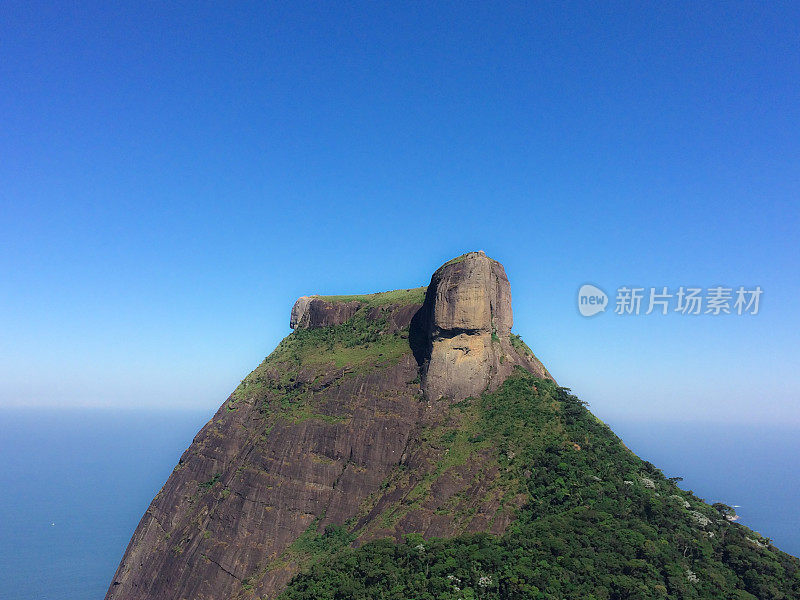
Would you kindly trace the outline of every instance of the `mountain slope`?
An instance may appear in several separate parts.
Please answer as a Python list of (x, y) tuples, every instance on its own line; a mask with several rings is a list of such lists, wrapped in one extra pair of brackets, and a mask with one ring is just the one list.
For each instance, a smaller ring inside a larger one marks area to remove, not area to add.
[(479, 415), (472, 427), (454, 434), (489, 446), (496, 452), (506, 497), (524, 499), (515, 521), (501, 536), (475, 534), (446, 539), (409, 535), (402, 544), (375, 541), (356, 550), (339, 548), (292, 582), (280, 598), (295, 600), (347, 598), (360, 599), (454, 599), (460, 598), (603, 599), (787, 599), (800, 597), (800, 565), (797, 559), (775, 549), (767, 539), (727, 519), (728, 507), (710, 507), (690, 492), (681, 490), (652, 465), (635, 456), (566, 389), (521, 371), (510, 376), (498, 391), (456, 404), (454, 411)]
[(361, 296), (303, 297), (293, 307), (290, 323), (295, 330), (239, 386), (197, 436), (139, 523), (106, 596), (107, 600), (273, 598), (403, 598), (498, 597), (507, 598), (734, 598), (733, 589), (762, 598), (798, 598), (797, 561), (665, 479), (653, 466), (638, 459), (551, 376), (512, 329), (510, 287), (502, 265), (480, 253), (469, 253), (440, 267), (428, 287)]

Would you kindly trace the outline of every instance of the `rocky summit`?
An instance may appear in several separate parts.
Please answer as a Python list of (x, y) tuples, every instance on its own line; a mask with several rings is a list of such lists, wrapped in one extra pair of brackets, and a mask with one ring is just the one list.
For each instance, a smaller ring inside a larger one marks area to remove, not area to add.
[(604, 599), (663, 598), (778, 599), (800, 598), (800, 564), (760, 535), (736, 523), (731, 506), (707, 504), (632, 452), (567, 389), (559, 386), (521, 338), (511, 332), (513, 321), (510, 286), (503, 265), (480, 252), (471, 252), (448, 262), (434, 272), (428, 287), (352, 296), (303, 296), (290, 312), (291, 334), (247, 376), (195, 438), (139, 523), (109, 588), (106, 600), (346, 599), (467, 598)]
[(436, 399), (443, 397), (458, 400), (481, 394), (485, 389), (496, 389), (516, 367), (520, 366), (541, 377), (550, 377), (543, 365), (529, 352), (519, 352), (512, 346), (510, 336), (513, 320), (510, 286), (503, 265), (489, 258), (482, 252), (472, 252), (450, 261), (435, 272), (427, 289), (425, 302), (421, 316), (426, 348), (422, 370), (426, 397)]

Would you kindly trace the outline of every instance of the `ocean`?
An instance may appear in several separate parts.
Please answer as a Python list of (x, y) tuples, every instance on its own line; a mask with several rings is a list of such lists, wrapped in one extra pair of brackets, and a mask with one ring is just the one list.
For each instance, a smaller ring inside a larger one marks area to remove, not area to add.
[(0, 504), (0, 600), (102, 600), (133, 531), (152, 498), (159, 490), (195, 434), (211, 414), (195, 412), (144, 412), (92, 410), (0, 411), (0, 480), (3, 486)]
[[(0, 574), (0, 600), (101, 600), (138, 521), (199, 428), (210, 418), (212, 412), (86, 410), (0, 410)], [(797, 514), (800, 497), (800, 428), (710, 424), (612, 422), (608, 423), (630, 448), (665, 471), (666, 476), (684, 476), (682, 486), (711, 502), (718, 501), (739, 506), (740, 521), (773, 539), (776, 545), (791, 554), (800, 555), (800, 519)]]

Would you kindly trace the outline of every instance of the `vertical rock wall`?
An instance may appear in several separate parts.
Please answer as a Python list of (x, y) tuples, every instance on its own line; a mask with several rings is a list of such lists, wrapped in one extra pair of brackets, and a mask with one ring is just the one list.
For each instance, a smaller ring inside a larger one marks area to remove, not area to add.
[(549, 377), (543, 366), (533, 356), (517, 352), (511, 345), (509, 337), (513, 321), (510, 286), (503, 265), (480, 252), (471, 252), (444, 264), (433, 275), (425, 298), (423, 326), (426, 331), (427, 349), (424, 368), (424, 389), (428, 398), (437, 399), (444, 397), (456, 400), (478, 395), (486, 389), (495, 389), (518, 364), (542, 377)]

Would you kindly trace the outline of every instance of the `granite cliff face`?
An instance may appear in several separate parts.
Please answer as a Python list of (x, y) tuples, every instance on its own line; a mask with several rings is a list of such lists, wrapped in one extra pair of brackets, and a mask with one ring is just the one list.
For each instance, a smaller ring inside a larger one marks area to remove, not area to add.
[(458, 257), (435, 272), (429, 287), (361, 296), (299, 298), (291, 311), (290, 324), (295, 330), (245, 379), (196, 437), (143, 517), (132, 538), (106, 596), (108, 600), (198, 600), (277, 596), (292, 576), (311, 561), (305, 542), (332, 525), (343, 526), (358, 544), (380, 537), (400, 538), (408, 532), (440, 537), (480, 531), (503, 532), (521, 501), (505, 497), (495, 452), (484, 447), (457, 461), (436, 441), (443, 431), (457, 430), (462, 417), (449, 411), (450, 404), (498, 386), (516, 365), (544, 378), (550, 375), (522, 342), (510, 334), (512, 314), (509, 284), (502, 265), (478, 252)]
[(304, 296), (298, 299), (291, 310), (290, 329), (302, 328), (309, 329), (341, 324), (350, 319), (362, 305), (357, 301), (341, 302), (330, 302), (320, 298)]
[(487, 257), (483, 252), (472, 252), (447, 263), (435, 272), (427, 290), (423, 316), (425, 323), (427, 354), (424, 365), (424, 389), (428, 398), (446, 397), (456, 400), (478, 395), (486, 389), (496, 389), (518, 364), (540, 377), (550, 377), (543, 365), (530, 353), (517, 353), (511, 344), (509, 337), (513, 323), (510, 287), (504, 268), (500, 263)]

